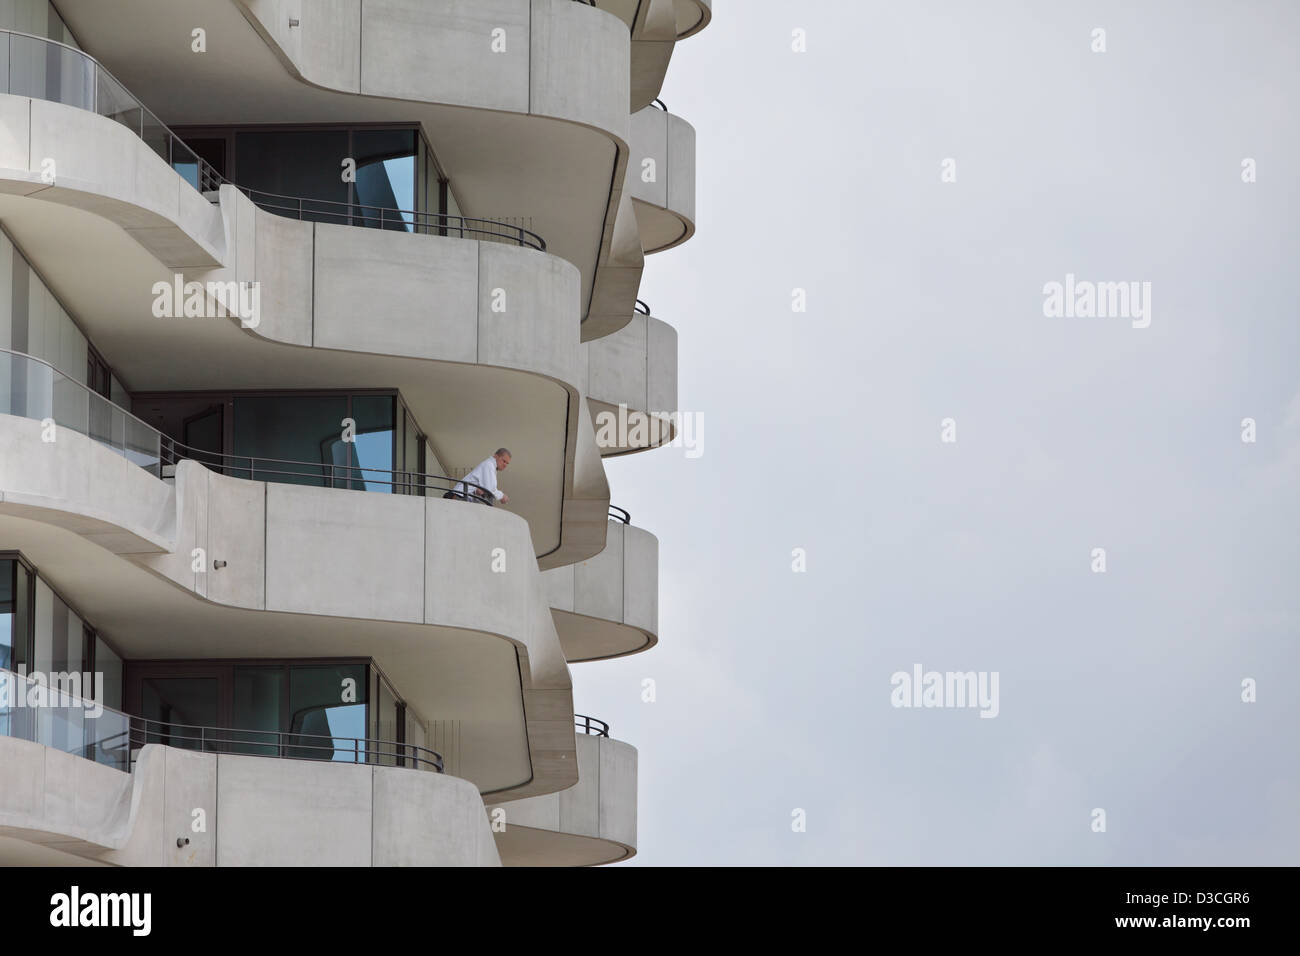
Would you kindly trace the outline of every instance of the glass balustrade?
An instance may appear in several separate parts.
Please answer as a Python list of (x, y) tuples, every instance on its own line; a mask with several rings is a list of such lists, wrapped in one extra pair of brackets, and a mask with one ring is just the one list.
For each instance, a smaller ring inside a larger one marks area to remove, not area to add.
[(57, 440), (57, 429), (64, 428), (90, 438), (160, 478), (163, 437), (158, 432), (123, 409), (40, 360), (20, 353), (0, 349), (0, 413), (29, 419), (54, 427), (46, 440)]

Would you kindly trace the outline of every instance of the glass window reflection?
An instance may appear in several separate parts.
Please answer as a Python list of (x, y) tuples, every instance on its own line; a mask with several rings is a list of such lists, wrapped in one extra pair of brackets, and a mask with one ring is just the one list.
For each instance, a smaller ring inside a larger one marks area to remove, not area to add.
[[(414, 219), (408, 211), (416, 209), (415, 179), (416, 175), (416, 134), (414, 130), (358, 130), (353, 133), (353, 156), (357, 163), (355, 187), (357, 210), (361, 225), (408, 231), (414, 230)], [(400, 215), (392, 211), (407, 211)]]
[(390, 396), (356, 396), (352, 403), (352, 416), (356, 423), (354, 450), (357, 466), (361, 471), (353, 475), (352, 488), (359, 490), (393, 492), (394, 420), (394, 399)]
[[(349, 443), (343, 441), (344, 419), (348, 417), (347, 396), (267, 396), (263, 397), (235, 397), (234, 402), (233, 473), (237, 477), (328, 487), (349, 487)], [(251, 458), (276, 460), (254, 464)], [(267, 473), (259, 476), (255, 470), (262, 467)], [(295, 463), (320, 462), (319, 466)]]
[(291, 735), (286, 742), (285, 756), (364, 762), (365, 757), (367, 687), (365, 664), (328, 664), (290, 666), (288, 724), (285, 730)]

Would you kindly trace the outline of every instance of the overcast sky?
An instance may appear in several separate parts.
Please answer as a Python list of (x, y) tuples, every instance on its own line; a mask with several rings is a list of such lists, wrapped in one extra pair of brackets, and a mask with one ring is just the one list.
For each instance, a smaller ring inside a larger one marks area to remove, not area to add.
[[(1297, 204), (1300, 7), (1290, 2), (914, 2), (716, 0), (713, 24), (676, 48), (662, 99), (698, 130), (698, 234), (687, 244), (648, 259), (641, 297), (679, 333), (680, 409), (703, 417), (702, 456), (668, 448), (606, 462), (614, 500), (660, 540), (660, 645), (642, 656), (573, 666), (576, 709), (601, 717), (639, 750), (639, 854), (634, 864), (1300, 864), (1300, 693), (1300, 347)], [(923, 670), (999, 673), (999, 715), (985, 720), (973, 709), (892, 707), (891, 674)], [(1149, 328), (1124, 318), (1045, 317), (1045, 284), (1074, 280), (1150, 283)], [(807, 312), (792, 312), (792, 289), (807, 289)], [(792, 571), (792, 549), (806, 549), (807, 572)], [(941, 442), (942, 419), (955, 420), (956, 442)], [(656, 702), (640, 700), (645, 677), (656, 680)], [(1244, 679), (1257, 681), (1257, 702), (1242, 702)], [(1242, 419), (1256, 421), (1256, 442), (1242, 442)], [(791, 51), (794, 29), (806, 30), (806, 53)], [(791, 831), (794, 809), (806, 810), (806, 833)], [(1245, 158), (1254, 159), (1257, 182), (1242, 182)], [(1106, 572), (1094, 573), (1094, 548), (1105, 548)], [(1094, 832), (1094, 808), (1105, 810), (1105, 832)], [(940, 179), (950, 157), (957, 181)]]

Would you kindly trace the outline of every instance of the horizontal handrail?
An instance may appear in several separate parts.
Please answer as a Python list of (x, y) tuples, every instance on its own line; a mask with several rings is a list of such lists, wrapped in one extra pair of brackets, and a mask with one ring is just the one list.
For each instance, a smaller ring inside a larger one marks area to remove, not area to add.
[[(452, 477), (347, 464), (302, 461), (227, 454), (193, 448), (176, 441), (42, 359), (6, 348), (0, 348), (0, 360), (9, 358), (11, 389), (0, 392), (0, 412), (38, 421), (53, 420), (56, 426), (68, 428), (134, 460), (128, 450), (140, 459), (134, 462), (161, 480), (164, 467), (188, 459), (221, 473), (253, 480), (320, 478), (329, 487), (360, 483), (363, 491), (368, 484), (384, 485), (412, 493), (415, 489), (451, 492), (455, 497), (489, 505), (495, 502), (490, 492), (476, 483)], [(48, 369), (48, 391), (33, 395), (30, 379), (21, 394), (14, 386), (13, 366), (25, 364)], [(69, 403), (77, 413), (83, 410), (79, 403), (66, 400), (65, 385), (84, 398), (85, 423), (70, 421)], [(92, 421), (108, 417), (108, 426), (96, 435)], [(112, 419), (117, 416), (124, 426), (119, 430)], [(127, 442), (128, 422), (132, 431), (130, 448)], [(114, 436), (121, 432), (121, 445), (116, 445)], [(462, 484), (468, 491), (458, 491)]]
[[(161, 434), (149, 424), (136, 416), (128, 410), (106, 398), (82, 383), (72, 379), (59, 370), (49, 362), (39, 357), (5, 347), (0, 347), (0, 355), (8, 355), (49, 369), (52, 374), (65, 380), (87, 394), (108, 404), (125, 418), (134, 422), (142, 429)], [(5, 400), (4, 392), (0, 392), (0, 403)]]
[(586, 734), (608, 738), (610, 736), (608, 723), (599, 719), (585, 715), (575, 714), (575, 729), (580, 730)]
[(630, 512), (620, 507), (610, 504), (608, 513), (609, 518), (620, 521), (625, 524), (631, 524), (631, 517)]
[[(372, 738), (180, 724), (131, 715), (47, 684), (45, 706), (9, 706), (4, 712), (3, 733), (130, 771), (141, 747), (154, 743), (207, 752), (309, 760), (403, 766), (441, 773), (445, 772), (442, 754), (417, 744)], [(0, 681), (15, 681), (10, 700), (29, 700), (32, 678), (0, 667)], [(16, 682), (23, 682), (30, 686), (21, 689)]]
[[(370, 226), (376, 217), (363, 210), (378, 212), (378, 228), (390, 227), (426, 234), (469, 236), (491, 240), (502, 240), (545, 252), (547, 243), (534, 232), (504, 220), (480, 219), (452, 215), (287, 196), (254, 190), (228, 181), (184, 142), (90, 54), (60, 42), (14, 30), (0, 29), (7, 55), (8, 72), (2, 77), (6, 92), (78, 107), (109, 118), (130, 129), (174, 169), (179, 165), (195, 167), (195, 181), (191, 183), (202, 195), (218, 190), (221, 185), (232, 185), (262, 208), (275, 213), (333, 217), (348, 225)], [(21, 75), (20, 58), (14, 55), (14, 38), (60, 48), (84, 64), (86, 73), (79, 78), (73, 69), (55, 71), (58, 93), (50, 95), (47, 63), (40, 63), (40, 83)]]
[[(456, 234), (456, 238), (477, 237), (508, 240), (521, 246), (546, 251), (546, 243), (539, 235), (520, 226), (502, 220), (482, 219), (353, 203), (280, 195), (231, 184), (262, 209), (299, 220), (308, 214), (318, 221), (324, 216), (343, 225), (365, 226), (379, 229), (401, 227), (397, 230), (442, 235)], [(226, 181), (213, 171), (219, 185)]]
[[(357, 465), (266, 458), (213, 452), (187, 446), (159, 432), (162, 452), (161, 458), (164, 465), (173, 465), (182, 460), (193, 460), (206, 467), (232, 477), (246, 477), (240, 472), (247, 472), (246, 481), (266, 476), (301, 478), (323, 478), (331, 488), (340, 482), (346, 488), (349, 483), (376, 484), (399, 488), (455, 492), (458, 498), (493, 505), (493, 498), (486, 488), (468, 480), (415, 472), (407, 472)], [(468, 491), (462, 493), (457, 490), (462, 483)], [(376, 475), (388, 475), (390, 480), (381, 479)], [(484, 492), (485, 497), (474, 494), (475, 490)], [(213, 464), (213, 459), (220, 460), (221, 464)]]
[(651, 315), (651, 310), (648, 304), (638, 298), (635, 302), (634, 309), (644, 315)]
[[(444, 762), (441, 754), (426, 747), (394, 741), (281, 731), (240, 729), (178, 724), (131, 715), (128, 736), (132, 751), (149, 743), (158, 743), (206, 752), (243, 754), (257, 756), (273, 756), (285, 759), (308, 759), (371, 764), (387, 759), (400, 760), (403, 766), (410, 760), (414, 767), (444, 773)], [(276, 747), (276, 754), (261, 752), (258, 748)], [(338, 760), (337, 754), (352, 755), (352, 759)], [(308, 741), (328, 741), (328, 743), (312, 743)]]

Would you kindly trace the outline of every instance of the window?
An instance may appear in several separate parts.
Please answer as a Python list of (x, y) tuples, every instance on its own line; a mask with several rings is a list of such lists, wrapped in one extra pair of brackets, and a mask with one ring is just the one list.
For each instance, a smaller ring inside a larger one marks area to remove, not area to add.
[[(38, 673), (48, 686), (62, 689), (83, 700), (74, 704), (50, 697), (52, 707), (39, 711), (18, 707), (0, 714), (0, 734), (13, 735), (127, 770), (128, 761), (127, 723), (117, 711), (122, 707), (121, 657), (18, 554), (0, 556), (0, 667), (27, 674)], [(107, 710), (95, 717), (83, 702), (98, 698)], [(26, 694), (29, 685), (23, 682), (21, 689)]]
[(352, 487), (361, 490), (393, 492), (395, 480), (393, 473), (395, 459), (394, 398), (390, 396), (358, 396), (352, 399), (352, 417), (356, 423), (353, 447), (354, 465), (362, 470), (352, 472)]
[(31, 578), (28, 568), (17, 558), (0, 559), (0, 668), (17, 671), (21, 668), (29, 669)]
[(94, 634), (93, 668), (96, 673), (103, 675), (103, 706), (120, 711), (123, 707), (123, 663), (119, 654), (100, 636)]
[[(380, 741), (399, 741), (398, 699), (388, 682), (376, 669), (374, 674), (375, 688), (375, 704), (372, 722), (373, 729), (371, 736)], [(379, 756), (375, 762), (385, 766), (398, 766), (398, 754), (395, 748), (387, 747)]]
[(366, 665), (361, 662), (318, 665), (288, 665), (290, 690), (286, 730), (292, 734), (303, 735), (293, 742), (302, 749), (301, 755), (319, 759), (351, 761), (365, 759), (364, 744), (326, 738), (365, 738), (367, 696), (366, 691)]
[(344, 129), (281, 130), (240, 130), (235, 133), (234, 161), (239, 186), (256, 191), (252, 200), (278, 214), (318, 222), (347, 224), (351, 184), (343, 180), (341, 162), (350, 155), (348, 130)]
[[(27, 671), (30, 659), (31, 601), (32, 575), (23, 562), (15, 557), (0, 560), (0, 666), (15, 672)], [(13, 707), (0, 710), (0, 734), (9, 735), (29, 739), (34, 730), (32, 725), (33, 711)]]
[[(260, 666), (236, 666), (233, 675), (232, 726), (237, 729), (278, 731), (282, 729), (282, 713), (285, 703), (285, 674), (283, 669)], [(235, 752), (277, 756), (280, 752), (279, 734), (240, 733), (231, 749)]]
[(226, 161), (227, 141), (225, 137), (212, 138), (188, 138), (183, 145), (189, 147), (189, 152), (179, 146), (174, 148), (172, 166), (194, 188), (200, 191), (217, 189), (217, 183), (200, 176), (199, 161), (206, 162), (219, 177), (227, 178)]
[(398, 467), (403, 473), (403, 485), (408, 494), (425, 495), (424, 479), (425, 469), (425, 438), (418, 428), (408, 409), (403, 404), (401, 409), (402, 421), (401, 460)]
[[(242, 188), (252, 190), (252, 201), (275, 214), (312, 221), (408, 231), (448, 234), (436, 217), (452, 202), (446, 180), (418, 124), (383, 127), (312, 126), (184, 127), (175, 130), (194, 154)], [(198, 166), (191, 158), (176, 169), (197, 185)], [(354, 178), (343, 178), (343, 160), (355, 162)]]
[(46, 673), (59, 673), (82, 672), (84, 668), (84, 627), (81, 619), (39, 576), (36, 583), (34, 663), (31, 670)]
[(354, 223), (375, 227), (411, 231), (415, 228), (414, 216), (408, 214), (398, 217), (383, 210), (413, 211), (417, 209), (416, 154), (416, 130), (357, 130), (352, 135), (352, 155), (356, 162), (356, 181), (354, 185), (354, 197), (360, 222)]
[[(235, 396), (233, 404), (233, 447), (235, 476), (240, 477), (328, 487), (350, 487), (350, 444), (343, 440), (343, 420), (350, 415), (347, 395), (331, 396)], [(245, 460), (250, 458), (279, 460), (265, 464), (266, 475), (257, 475), (255, 463)], [(291, 464), (295, 462), (320, 464)]]
[(213, 728), (221, 725), (221, 683), (219, 678), (198, 673), (168, 673), (164, 671), (141, 679), (138, 715), (148, 720), (146, 741), (184, 749), (210, 750), (204, 728)]
[[(133, 411), (148, 424), (187, 447), (187, 456), (232, 477), (389, 493), (423, 494), (425, 437), (399, 396), (394, 391), (363, 393), (208, 393), (136, 394)], [(345, 420), (350, 419), (354, 425), (345, 438)]]
[(128, 710), (156, 722), (149, 727), (150, 740), (194, 749), (241, 754), (356, 762), (366, 762), (367, 690), (367, 664), (363, 661), (157, 661), (126, 664)]

